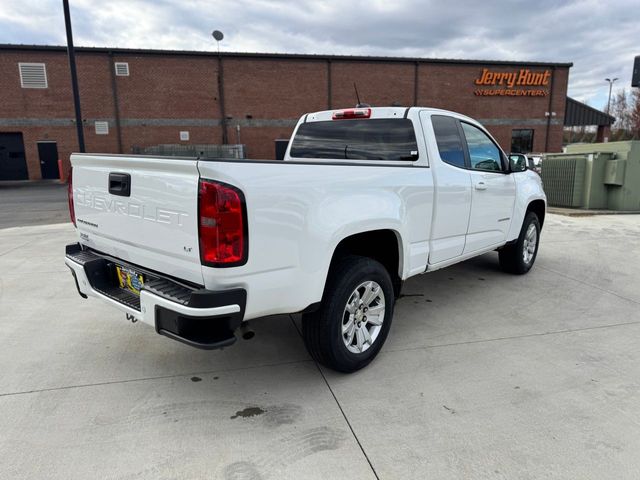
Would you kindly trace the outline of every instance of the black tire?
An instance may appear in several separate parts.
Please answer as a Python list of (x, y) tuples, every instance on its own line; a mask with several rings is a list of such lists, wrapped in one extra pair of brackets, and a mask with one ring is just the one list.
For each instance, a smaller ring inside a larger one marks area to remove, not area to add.
[[(536, 259), (540, 241), (540, 235), (541, 227), (537, 215), (533, 212), (528, 212), (524, 219), (520, 234), (515, 243), (503, 247), (499, 252), (499, 258), (500, 266), (503, 271), (514, 274), (525, 274), (531, 269)], [(526, 262), (523, 254), (526, 234), (532, 224), (534, 225), (536, 232), (536, 240), (535, 249), (532, 256), (528, 262)]]
[[(391, 324), (395, 299), (391, 278), (383, 265), (370, 258), (350, 255), (339, 259), (329, 275), (320, 308), (314, 312), (302, 316), (302, 332), (305, 344), (312, 357), (321, 364), (335, 370), (347, 373), (356, 371), (368, 365), (380, 351), (387, 337)], [(380, 287), (384, 296), (385, 312), (377, 336), (365, 350), (357, 354), (349, 350), (343, 339), (342, 328), (345, 317), (345, 308), (356, 288), (365, 282), (375, 281)]]

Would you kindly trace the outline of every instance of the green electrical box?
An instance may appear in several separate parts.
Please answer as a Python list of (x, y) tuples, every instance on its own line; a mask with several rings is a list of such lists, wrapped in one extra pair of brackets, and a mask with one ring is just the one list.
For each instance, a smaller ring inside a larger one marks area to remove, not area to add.
[(613, 185), (622, 186), (624, 182), (624, 175), (626, 162), (622, 160), (609, 160), (606, 165), (605, 170), (604, 184), (609, 185)]
[(556, 154), (545, 156), (543, 160), (542, 177), (544, 188), (549, 205), (563, 207), (578, 208), (583, 206), (583, 197), (586, 160), (585, 155), (575, 155)]
[(554, 206), (590, 209), (606, 209), (624, 211), (640, 211), (640, 141), (626, 141), (589, 144), (577, 144), (567, 146), (566, 153), (545, 155), (542, 164), (542, 178), (549, 205)]

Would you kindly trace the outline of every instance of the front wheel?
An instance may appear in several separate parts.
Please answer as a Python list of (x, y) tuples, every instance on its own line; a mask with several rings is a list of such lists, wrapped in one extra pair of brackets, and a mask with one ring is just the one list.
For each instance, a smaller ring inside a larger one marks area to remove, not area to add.
[(519, 236), (515, 243), (504, 247), (499, 251), (499, 260), (501, 268), (507, 272), (517, 274), (523, 274), (528, 272), (534, 264), (538, 252), (540, 233), (541, 227), (537, 215), (533, 212), (529, 212), (525, 217)]
[(342, 258), (329, 275), (321, 307), (315, 312), (303, 315), (302, 324), (303, 337), (308, 350), (314, 359), (325, 366), (341, 372), (352, 372), (367, 366), (379, 352), (387, 337), (391, 324), (394, 305), (394, 292), (392, 282), (388, 272), (380, 263), (370, 258), (357, 256), (347, 256)]

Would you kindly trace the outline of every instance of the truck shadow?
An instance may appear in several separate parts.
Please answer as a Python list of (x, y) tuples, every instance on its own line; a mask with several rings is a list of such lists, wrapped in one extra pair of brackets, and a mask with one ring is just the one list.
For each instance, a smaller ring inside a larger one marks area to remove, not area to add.
[[(518, 290), (525, 288), (526, 280), (522, 277), (505, 274), (500, 270), (496, 253), (492, 252), (448, 268), (411, 278), (405, 283), (402, 294), (396, 303), (392, 329), (383, 351), (430, 344), (436, 339), (454, 333), (466, 336), (465, 330), (469, 328), (469, 335), (474, 336), (476, 329), (473, 323), (484, 318), (475, 311), (479, 306), (484, 308), (493, 305), (516, 285)], [(313, 361), (307, 352), (300, 334), (301, 324), (301, 314), (288, 315), (275, 315), (250, 321), (256, 336), (250, 340), (243, 340), (240, 336), (234, 345), (220, 350), (198, 350), (146, 331), (141, 334), (138, 354), (151, 357), (140, 361), (153, 363), (158, 369), (166, 373), (193, 375), (241, 370), (307, 362)]]

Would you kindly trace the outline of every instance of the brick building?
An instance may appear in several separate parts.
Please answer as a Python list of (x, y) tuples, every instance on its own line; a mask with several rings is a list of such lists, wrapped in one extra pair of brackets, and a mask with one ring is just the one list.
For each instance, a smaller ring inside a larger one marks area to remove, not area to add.
[[(280, 54), (225, 53), (178, 51), (95, 48), (76, 48), (77, 66), (86, 148), (88, 152), (130, 153), (134, 148), (173, 143), (221, 144), (226, 129), (229, 143), (237, 143), (238, 127), (249, 158), (275, 158), (274, 139), (288, 139), (299, 116), (305, 112), (355, 106), (353, 82), (357, 83), (361, 100), (374, 106), (397, 105), (422, 105), (458, 111), (480, 120), (492, 133), (506, 151), (560, 151), (570, 63), (555, 63)], [(57, 177), (57, 157), (68, 163), (69, 153), (78, 150), (72, 92), (66, 48), (54, 46), (0, 45), (0, 180)]]

